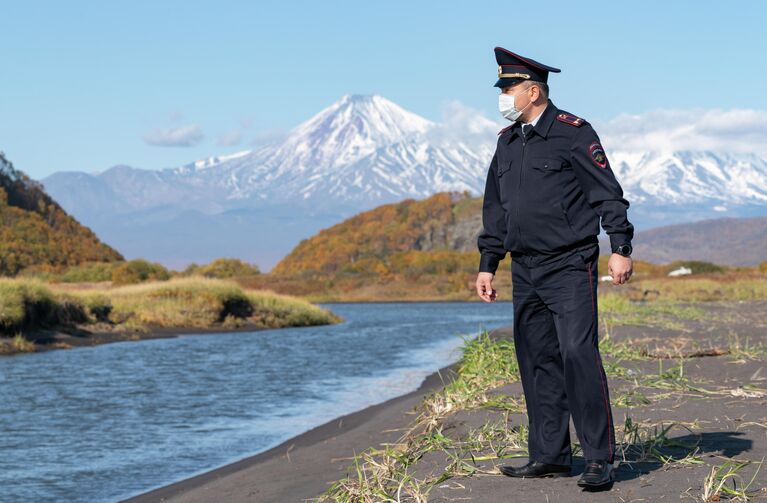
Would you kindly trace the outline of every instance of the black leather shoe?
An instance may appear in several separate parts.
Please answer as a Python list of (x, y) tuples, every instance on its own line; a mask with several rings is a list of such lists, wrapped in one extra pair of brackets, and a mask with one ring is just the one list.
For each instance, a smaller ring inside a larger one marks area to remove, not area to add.
[(606, 488), (614, 482), (614, 476), (613, 465), (604, 460), (587, 460), (585, 470), (577, 482), (577, 485), (589, 489), (597, 489)]
[(570, 465), (547, 464), (531, 460), (526, 464), (520, 467), (506, 466), (500, 466), (499, 470), (507, 476), (525, 478), (546, 477), (559, 477), (568, 476), (571, 470)]

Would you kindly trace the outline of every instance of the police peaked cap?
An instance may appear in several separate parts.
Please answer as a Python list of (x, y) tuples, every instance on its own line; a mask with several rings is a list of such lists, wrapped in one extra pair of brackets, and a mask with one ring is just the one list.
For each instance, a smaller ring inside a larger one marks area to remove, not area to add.
[(497, 87), (503, 87), (510, 86), (522, 80), (532, 80), (546, 83), (550, 72), (558, 73), (562, 70), (538, 62), (529, 58), (523, 57), (501, 47), (495, 47), (494, 50), (498, 67), (498, 79), (494, 86)]

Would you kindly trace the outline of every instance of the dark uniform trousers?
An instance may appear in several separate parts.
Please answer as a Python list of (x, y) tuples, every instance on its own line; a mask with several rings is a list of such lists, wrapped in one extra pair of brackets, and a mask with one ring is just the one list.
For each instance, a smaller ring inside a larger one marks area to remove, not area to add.
[(552, 255), (512, 255), (512, 273), (515, 346), (529, 418), (529, 434), (528, 447), (530, 459), (546, 463), (571, 464), (571, 455), (569, 423), (571, 415), (585, 458), (613, 461), (615, 437), (606, 376), (598, 347), (597, 269), (599, 244), (590, 243)]

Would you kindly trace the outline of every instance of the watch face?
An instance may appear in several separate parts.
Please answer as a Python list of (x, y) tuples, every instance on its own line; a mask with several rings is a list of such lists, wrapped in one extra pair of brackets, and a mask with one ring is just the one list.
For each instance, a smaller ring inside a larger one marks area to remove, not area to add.
[(632, 249), (631, 245), (623, 244), (625, 245), (620, 245), (617, 250), (618, 253), (624, 256), (628, 256), (632, 253)]

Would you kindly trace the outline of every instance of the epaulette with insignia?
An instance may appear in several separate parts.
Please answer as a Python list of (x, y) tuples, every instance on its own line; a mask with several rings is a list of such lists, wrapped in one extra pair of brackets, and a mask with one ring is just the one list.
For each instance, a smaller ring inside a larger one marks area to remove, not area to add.
[(513, 126), (513, 124), (504, 128), (498, 132), (498, 135), (500, 135), (502, 134)]
[(555, 118), (560, 121), (574, 126), (579, 127), (586, 121), (579, 117), (569, 114), (563, 113), (559, 113)]

